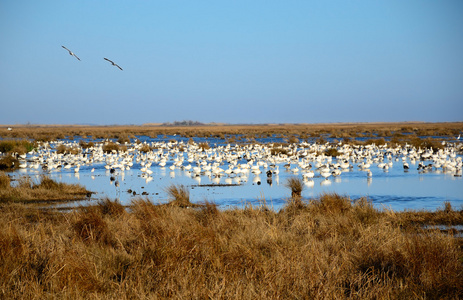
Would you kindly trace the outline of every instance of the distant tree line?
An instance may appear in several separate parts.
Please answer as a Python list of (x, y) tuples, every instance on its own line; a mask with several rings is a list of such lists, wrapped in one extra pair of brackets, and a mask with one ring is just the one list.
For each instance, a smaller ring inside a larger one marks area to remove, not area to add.
[(162, 126), (191, 126), (206, 125), (203, 123), (198, 121), (186, 120), (182, 120), (184, 121), (179, 121), (169, 122), (163, 123)]

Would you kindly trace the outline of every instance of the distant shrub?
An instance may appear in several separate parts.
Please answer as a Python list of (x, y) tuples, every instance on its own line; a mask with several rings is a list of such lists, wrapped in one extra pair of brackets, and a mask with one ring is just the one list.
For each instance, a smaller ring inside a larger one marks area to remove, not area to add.
[(321, 144), (325, 144), (327, 142), (325, 138), (322, 136), (321, 135), (318, 139), (318, 143)]
[(36, 146), (35, 143), (31, 142), (27, 140), (5, 140), (0, 142), (0, 152), (5, 153), (10, 153), (15, 152), (19, 154), (24, 154), (28, 152), (33, 150)]
[(228, 145), (229, 144), (236, 143), (236, 140), (234, 136), (231, 137), (230, 136), (227, 140)]
[(335, 157), (340, 155), (341, 153), (335, 148), (330, 148), (325, 150), (325, 155)]
[(278, 148), (274, 147), (275, 148), (270, 149), (271, 154), (274, 155), (282, 154), (287, 155), (288, 153), (287, 149), (282, 148)]
[(94, 147), (94, 143), (92, 142), (90, 142), (86, 143), (86, 142), (82, 140), (79, 142), (79, 146), (80, 145), (82, 149), (87, 149), (91, 147)]
[(128, 136), (120, 136), (117, 141), (118, 143), (123, 144), (127, 143), (129, 144), (131, 142)]
[(139, 148), (139, 151), (145, 153), (149, 152), (150, 150), (151, 152), (151, 149), (149, 145), (145, 144)]
[(198, 145), (200, 149), (201, 147), (202, 151), (210, 149), (210, 147), (208, 143), (199, 143)]
[(104, 144), (102, 148), (103, 152), (106, 153), (111, 153), (113, 150), (118, 151), (120, 150), (120, 145), (117, 144), (112, 142), (107, 142), (109, 143)]
[(56, 149), (57, 154), (74, 154), (74, 155), (79, 153), (79, 149), (71, 147), (68, 147), (64, 145), (59, 145)]
[(289, 143), (298, 143), (299, 141), (299, 139), (295, 136), (290, 136), (288, 140)]

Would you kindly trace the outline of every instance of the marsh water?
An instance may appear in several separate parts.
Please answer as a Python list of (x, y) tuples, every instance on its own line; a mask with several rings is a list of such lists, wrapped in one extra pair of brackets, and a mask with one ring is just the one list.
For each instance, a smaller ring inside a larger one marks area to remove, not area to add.
[[(288, 178), (294, 176), (302, 178), (301, 172), (286, 169), (283, 162), (278, 164), (280, 172), (268, 178), (266, 172), (268, 168), (260, 167), (262, 173), (256, 174), (249, 172), (242, 176), (215, 176), (208, 172), (201, 172), (198, 176), (192, 175), (191, 171), (178, 168), (173, 170), (169, 168), (174, 162), (171, 158), (163, 168), (154, 162), (151, 167), (152, 174), (148, 177), (143, 174), (141, 163), (134, 161), (129, 170), (118, 170), (111, 172), (104, 161), (80, 166), (80, 170), (76, 173), (73, 169), (65, 169), (46, 171), (39, 169), (35, 170), (27, 168), (16, 171), (13, 176), (27, 175), (36, 178), (44, 174), (60, 182), (81, 184), (95, 193), (90, 200), (59, 204), (61, 206), (88, 205), (101, 198), (119, 199), (122, 204), (129, 205), (133, 198), (147, 197), (155, 203), (164, 203), (169, 200), (165, 188), (173, 184), (185, 185), (190, 192), (190, 201), (196, 203), (207, 201), (212, 202), (224, 209), (249, 205), (257, 206), (265, 203), (268, 207), (278, 210), (284, 205), (292, 193), (285, 185)], [(441, 169), (418, 170), (419, 161), (406, 160), (410, 167), (404, 170), (402, 161), (398, 156), (386, 161), (391, 165), (387, 170), (377, 167), (378, 163), (372, 163), (369, 168), (371, 172), (370, 176), (352, 161), (352, 168), (343, 171), (340, 176), (324, 178), (317, 171), (313, 178), (304, 182), (303, 198), (308, 199), (316, 198), (324, 193), (335, 193), (355, 199), (366, 197), (379, 209), (392, 209), (398, 211), (409, 209), (418, 210), (432, 210), (443, 208), (445, 202), (450, 202), (455, 209), (463, 209), (463, 180), (453, 172), (447, 172)], [(188, 139), (176, 136), (166, 136), (155, 138), (141, 136), (139, 141), (149, 143), (175, 141), (187, 144)], [(208, 139), (194, 138), (196, 143), (207, 142), (212, 148), (228, 145), (224, 139)], [(256, 139), (261, 144), (283, 142), (276, 138)], [(227, 169), (227, 161), (220, 163), (221, 168)], [(79, 139), (67, 142), (79, 143)], [(184, 155), (178, 152), (176, 157)], [(334, 157), (331, 163), (337, 163)], [(28, 154), (27, 160), (33, 155)], [(240, 162), (247, 162), (242, 158)]]

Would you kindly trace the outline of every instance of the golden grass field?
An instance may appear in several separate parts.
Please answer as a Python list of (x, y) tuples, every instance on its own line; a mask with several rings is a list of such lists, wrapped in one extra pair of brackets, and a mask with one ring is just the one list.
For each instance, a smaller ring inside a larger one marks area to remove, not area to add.
[(127, 209), (115, 201), (104, 199), (94, 206), (76, 208), (68, 212), (41, 209), (17, 203), (3, 203), (0, 208), (0, 299), (39, 299), (52, 298), (87, 299), (151, 299), (164, 298), (187, 299), (459, 299), (463, 294), (463, 262), (462, 239), (451, 232), (422, 228), (424, 224), (463, 224), (463, 212), (453, 210), (448, 204), (437, 212), (407, 212), (377, 211), (364, 198), (352, 203), (349, 199), (333, 194), (322, 196), (318, 199), (295, 201), (288, 197), (288, 204), (279, 212), (268, 210), (265, 206), (221, 211), (209, 203), (193, 208), (175, 205), (155, 205), (147, 199), (137, 198)]

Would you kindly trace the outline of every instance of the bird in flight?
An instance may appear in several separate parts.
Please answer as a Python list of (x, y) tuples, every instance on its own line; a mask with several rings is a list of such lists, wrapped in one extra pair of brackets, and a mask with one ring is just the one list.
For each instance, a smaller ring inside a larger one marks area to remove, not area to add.
[(80, 61), (80, 58), (70, 50), (64, 46), (61, 47), (65, 49), (69, 52), (70, 55), (75, 57), (76, 58)]
[(121, 70), (123, 70), (121, 67), (112, 61), (106, 58), (104, 58), (105, 60), (110, 62), (112, 65), (117, 67)]

